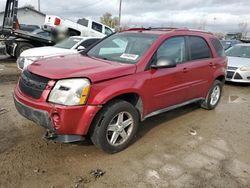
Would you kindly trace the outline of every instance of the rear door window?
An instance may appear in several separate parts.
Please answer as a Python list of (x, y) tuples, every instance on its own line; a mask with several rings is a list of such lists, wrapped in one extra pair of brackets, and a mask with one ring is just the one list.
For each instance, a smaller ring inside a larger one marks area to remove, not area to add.
[(196, 60), (210, 58), (212, 57), (210, 48), (209, 47), (207, 43), (204, 38), (193, 36), (188, 36), (189, 40), (190, 56), (191, 60)]
[(94, 29), (94, 30), (99, 32), (102, 33), (102, 25), (98, 23), (94, 22), (92, 22), (92, 29)]
[(218, 56), (220, 57), (224, 57), (225, 56), (225, 52), (223, 47), (221, 43), (218, 39), (214, 38), (212, 38), (211, 41), (212, 44), (215, 49)]

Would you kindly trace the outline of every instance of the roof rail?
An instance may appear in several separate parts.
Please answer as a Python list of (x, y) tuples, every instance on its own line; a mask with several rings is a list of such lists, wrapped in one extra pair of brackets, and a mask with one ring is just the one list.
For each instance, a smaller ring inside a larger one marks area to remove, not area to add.
[(149, 30), (146, 28), (140, 27), (142, 28), (131, 28), (123, 30), (124, 31), (136, 31), (145, 30)]
[(123, 31), (139, 31), (154, 30), (158, 30), (165, 31), (163, 30), (169, 31), (173, 30), (178, 31), (187, 31), (200, 32), (213, 35), (213, 33), (208, 31), (195, 29), (182, 28), (166, 27), (150, 27), (146, 28), (140, 27), (142, 28), (130, 28), (126, 30)]
[(174, 30), (179, 28), (169, 27), (149, 27), (146, 29), (151, 30)]
[(209, 31), (202, 30), (196, 29), (188, 29), (189, 31), (200, 32), (213, 35), (213, 33)]
[(174, 30), (179, 28), (169, 27), (148, 27), (146, 28), (143, 27), (139, 28), (130, 28), (124, 31), (133, 31), (148, 30)]

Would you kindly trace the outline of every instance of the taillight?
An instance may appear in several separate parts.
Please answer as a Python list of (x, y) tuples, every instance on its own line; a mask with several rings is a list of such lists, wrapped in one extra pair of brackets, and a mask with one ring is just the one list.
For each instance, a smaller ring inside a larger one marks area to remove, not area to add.
[(60, 25), (61, 20), (59, 18), (55, 18), (54, 25)]

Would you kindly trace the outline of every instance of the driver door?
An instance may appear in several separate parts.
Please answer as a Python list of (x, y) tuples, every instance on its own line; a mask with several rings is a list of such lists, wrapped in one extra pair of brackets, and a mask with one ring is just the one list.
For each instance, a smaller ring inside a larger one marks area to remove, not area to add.
[(174, 105), (184, 102), (187, 98), (187, 93), (189, 85), (185, 78), (186, 68), (184, 63), (187, 59), (185, 36), (181, 36), (179, 37), (173, 37), (166, 40), (158, 49), (155, 55), (155, 62), (161, 57), (165, 58), (170, 59), (176, 63), (176, 67), (168, 68), (150, 69), (151, 78), (148, 82), (147, 87), (148, 93), (147, 97), (149, 102), (149, 113)]

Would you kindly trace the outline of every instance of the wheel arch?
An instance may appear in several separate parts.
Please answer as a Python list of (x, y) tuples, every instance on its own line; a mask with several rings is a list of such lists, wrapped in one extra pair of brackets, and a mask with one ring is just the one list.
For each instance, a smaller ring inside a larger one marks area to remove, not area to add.
[(221, 75), (217, 76), (215, 80), (218, 80), (222, 82), (223, 84), (225, 81), (225, 75)]
[(134, 92), (127, 92), (125, 93), (120, 93), (116, 95), (115, 95), (111, 98), (105, 100), (104, 105), (114, 100), (121, 99), (119, 100), (123, 100), (130, 103), (135, 107), (138, 112), (140, 116), (140, 120), (144, 119), (143, 118), (143, 107), (144, 107), (142, 98), (138, 93)]
[(69, 34), (70, 32), (74, 32), (78, 35), (75, 36), (80, 36), (81, 34), (81, 32), (75, 29), (69, 28), (68, 29)]

